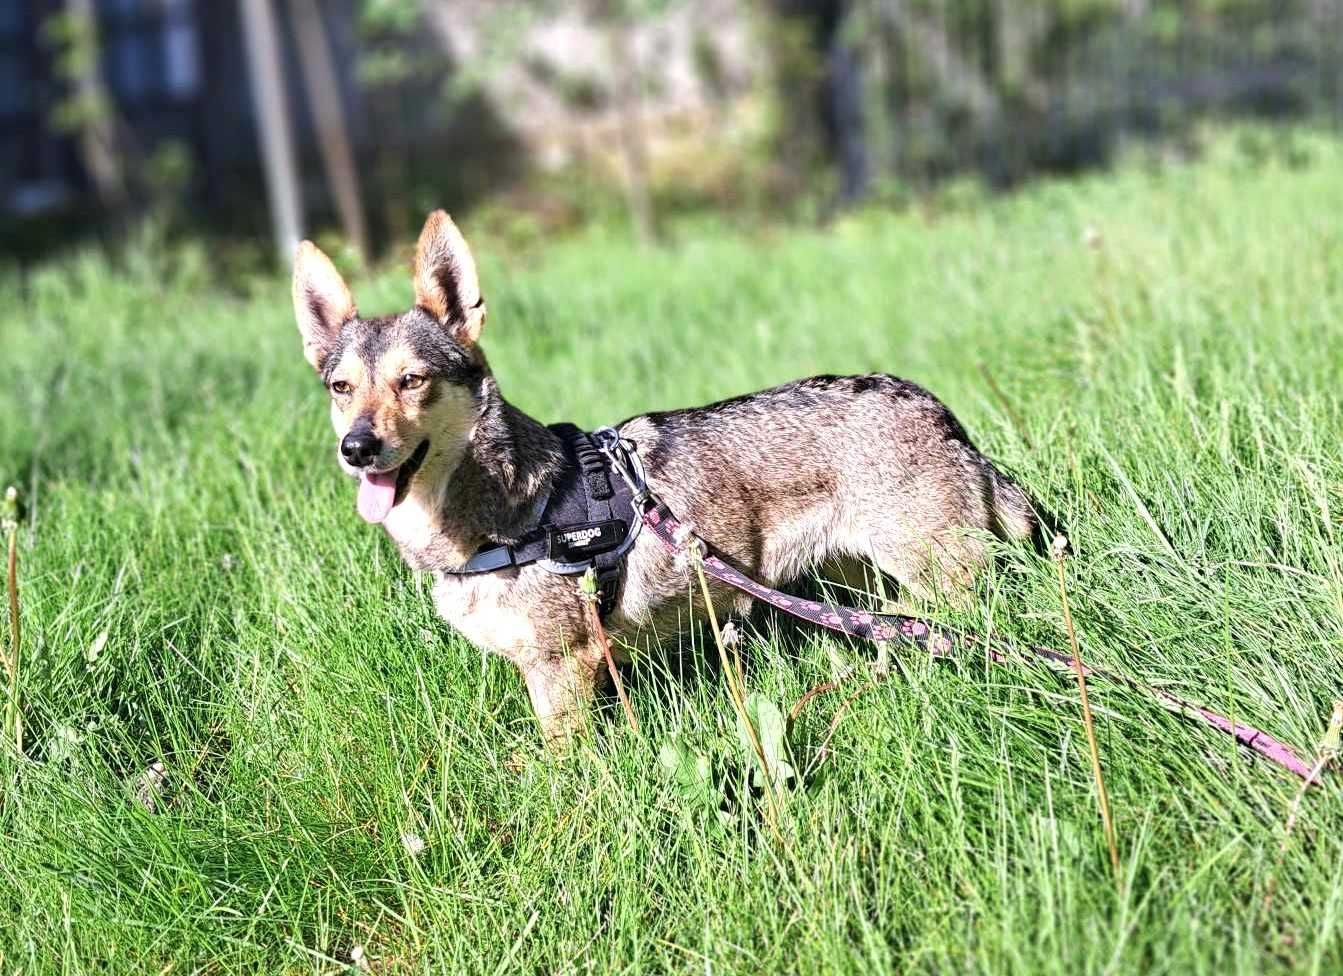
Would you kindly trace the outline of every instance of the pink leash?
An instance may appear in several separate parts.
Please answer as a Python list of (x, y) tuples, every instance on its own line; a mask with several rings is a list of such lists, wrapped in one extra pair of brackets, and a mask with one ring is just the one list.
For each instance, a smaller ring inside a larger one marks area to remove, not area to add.
[[(727, 564), (699, 537), (687, 532), (683, 525), (665, 505), (645, 494), (651, 503), (643, 509), (643, 521), (669, 549), (678, 553), (691, 538), (705, 547), (704, 568), (710, 576), (734, 588), (766, 602), (796, 618), (833, 631), (878, 642), (897, 641), (926, 651), (934, 658), (951, 658), (960, 650), (978, 646), (995, 663), (1008, 663), (1014, 656), (1012, 648), (991, 645), (977, 635), (965, 634), (905, 615), (874, 613), (793, 597), (763, 585)], [(1310, 783), (1313, 770), (1290, 747), (1263, 730), (1230, 720), (1218, 713), (1136, 680), (1084, 664), (1083, 670), (1087, 677), (1098, 677), (1146, 694), (1174, 713), (1201, 720), (1235, 737), (1236, 741)], [(1072, 670), (1072, 656), (1045, 648), (1029, 647), (1029, 652), (1041, 659)]]

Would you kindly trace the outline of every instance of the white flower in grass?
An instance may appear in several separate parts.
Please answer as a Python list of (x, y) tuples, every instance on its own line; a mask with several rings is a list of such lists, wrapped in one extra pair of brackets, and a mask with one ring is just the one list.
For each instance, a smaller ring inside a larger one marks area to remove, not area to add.
[(404, 848), (412, 856), (417, 856), (426, 848), (426, 843), (419, 835), (408, 831), (401, 834), (400, 838)]
[(90, 663), (95, 662), (105, 647), (109, 638), (109, 632), (103, 629), (95, 638), (86, 651), (86, 660)]
[(354, 945), (350, 951), (350, 961), (355, 968), (361, 971), (366, 972), (370, 970), (370, 964), (363, 945)]
[(155, 761), (147, 767), (138, 779), (135, 789), (135, 801), (148, 812), (152, 814), (157, 812), (160, 804), (163, 800), (167, 777), (165, 764), (161, 761)]
[(85, 737), (82, 733), (73, 727), (57, 723), (46, 743), (45, 749), (48, 763), (59, 763), (75, 756)]

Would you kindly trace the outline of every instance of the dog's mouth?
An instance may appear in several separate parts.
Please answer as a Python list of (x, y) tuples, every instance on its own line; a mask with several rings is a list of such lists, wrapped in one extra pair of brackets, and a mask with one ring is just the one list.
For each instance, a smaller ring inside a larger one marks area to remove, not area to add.
[(429, 442), (426, 438), (403, 464), (387, 471), (376, 472), (364, 470), (360, 473), (357, 500), (357, 509), (361, 517), (370, 523), (380, 523), (386, 519), (394, 506), (404, 500), (411, 480), (422, 464), (427, 454)]

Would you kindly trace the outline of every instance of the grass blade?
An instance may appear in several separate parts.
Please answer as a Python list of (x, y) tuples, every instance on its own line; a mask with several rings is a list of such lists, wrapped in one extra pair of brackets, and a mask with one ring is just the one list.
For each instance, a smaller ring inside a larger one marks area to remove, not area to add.
[(1093, 717), (1089, 701), (1086, 678), (1069, 603), (1064, 565), (1068, 544), (1065, 536), (1059, 535), (1054, 538), (1053, 547), (1063, 614), (1070, 645), (1073, 669), (1079, 690), (1083, 722), (1087, 739), (1093, 776), (1097, 790), (1099, 808), (1112, 868), (1117, 885), (1123, 886), (1117, 841), (1101, 764)]

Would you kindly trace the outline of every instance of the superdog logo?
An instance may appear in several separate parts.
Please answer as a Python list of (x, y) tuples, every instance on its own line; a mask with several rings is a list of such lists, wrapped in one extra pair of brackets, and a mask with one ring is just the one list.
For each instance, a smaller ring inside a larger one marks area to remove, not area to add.
[(563, 532), (560, 536), (564, 544), (572, 548), (585, 547), (595, 540), (600, 538), (602, 534), (602, 527), (587, 527)]
[(585, 523), (552, 530), (549, 535), (549, 559), (567, 562), (579, 561), (617, 547), (624, 538), (626, 527), (622, 520), (608, 520), (599, 522)]

